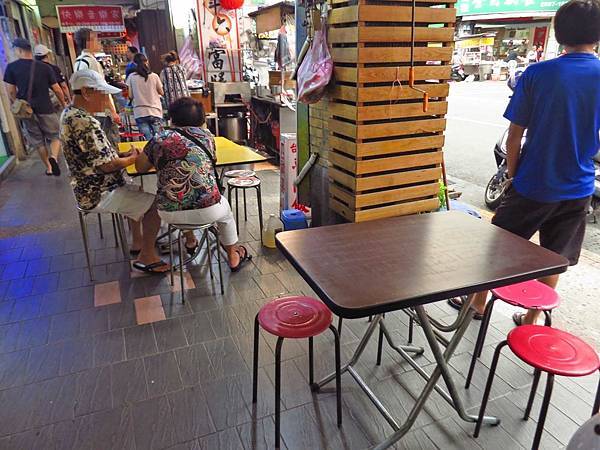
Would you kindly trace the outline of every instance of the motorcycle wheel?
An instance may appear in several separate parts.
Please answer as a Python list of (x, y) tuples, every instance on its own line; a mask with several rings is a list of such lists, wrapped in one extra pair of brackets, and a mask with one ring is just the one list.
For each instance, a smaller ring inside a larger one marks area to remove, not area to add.
[(501, 203), (505, 193), (506, 189), (505, 185), (499, 182), (496, 175), (494, 175), (487, 184), (484, 195), (484, 200), (486, 205), (490, 210), (494, 211)]

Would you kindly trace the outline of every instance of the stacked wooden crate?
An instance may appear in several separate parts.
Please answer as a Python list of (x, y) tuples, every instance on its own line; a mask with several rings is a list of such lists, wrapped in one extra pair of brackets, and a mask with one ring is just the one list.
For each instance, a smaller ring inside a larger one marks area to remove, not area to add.
[(330, 95), (329, 143), (330, 207), (348, 220), (356, 222), (434, 210), (439, 207), (438, 195), (446, 121), (448, 86), (447, 81), (450, 77), (455, 17), (454, 0), (419, 0), (415, 12), (415, 86), (429, 94), (428, 111), (423, 111), (423, 94), (408, 87), (411, 44), (412, 3), (381, 0), (359, 0), (351, 3), (332, 0), (328, 35), (335, 67), (335, 87)]

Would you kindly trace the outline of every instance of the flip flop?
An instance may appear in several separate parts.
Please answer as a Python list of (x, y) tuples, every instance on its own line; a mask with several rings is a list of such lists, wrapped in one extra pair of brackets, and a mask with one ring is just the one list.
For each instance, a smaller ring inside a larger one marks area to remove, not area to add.
[[(248, 261), (252, 260), (252, 255), (250, 255), (246, 247), (242, 245), (240, 245), (238, 250), (237, 248), (236, 251), (240, 256), (240, 260), (237, 266), (233, 267), (230, 267), (231, 272), (238, 272), (246, 261)], [(243, 249), (244, 251), (243, 257), (242, 254), (239, 251), (239, 249)]]
[(48, 159), (52, 169), (52, 175), (56, 176), (60, 176), (61, 175), (61, 171), (59, 166), (55, 158), (51, 157)]
[(45, 172), (45, 175), (48, 176), (53, 176), (53, 173), (51, 172)]
[[(459, 297), (454, 297), (452, 298), (447, 300), (448, 304), (453, 308), (457, 310), (461, 310), (463, 303), (463, 299)], [(482, 320), (483, 318), (483, 314), (476, 312), (475, 312), (473, 316), (474, 321), (475, 320)]]
[(198, 250), (199, 245), (198, 243), (193, 247), (189, 247), (185, 246), (186, 252), (187, 252), (189, 256), (194, 256)]
[(146, 265), (138, 261), (133, 262), (133, 267), (136, 269), (146, 273), (159, 274), (164, 274), (168, 272), (168, 270), (164, 271), (154, 270), (162, 267), (168, 267), (168, 264), (163, 261), (158, 261), (154, 263)]

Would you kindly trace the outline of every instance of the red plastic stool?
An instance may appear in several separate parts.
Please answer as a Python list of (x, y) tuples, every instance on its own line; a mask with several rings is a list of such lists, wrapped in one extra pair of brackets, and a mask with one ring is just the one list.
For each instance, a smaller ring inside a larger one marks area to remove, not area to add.
[[(554, 376), (579, 377), (588, 375), (600, 369), (600, 360), (595, 350), (582, 340), (566, 332), (546, 326), (532, 325), (523, 325), (513, 329), (508, 333), (507, 340), (503, 341), (496, 347), (483, 397), (475, 432), (473, 437), (478, 437), (481, 427), (487, 403), (500, 354), (503, 347), (508, 345), (517, 357), (534, 368), (534, 378), (524, 417), (526, 421), (529, 417), (542, 371), (547, 373), (547, 381), (532, 449), (538, 449), (553, 388)], [(592, 410), (592, 416), (598, 413), (600, 406), (600, 383)]]
[(543, 311), (545, 315), (545, 326), (551, 326), (551, 310), (559, 306), (560, 302), (560, 298), (555, 290), (548, 286), (536, 280), (532, 280), (495, 289), (492, 290), (492, 297), (486, 306), (470, 365), (469, 371), (466, 380), (465, 388), (469, 389), (477, 359), (481, 356), (494, 304), (496, 300), (501, 300), (509, 304), (523, 308)]
[(120, 137), (123, 142), (128, 142), (136, 140), (139, 141), (143, 141), (144, 139), (144, 134), (139, 132), (122, 132), (121, 134), (120, 132)]
[(281, 350), (284, 339), (289, 338), (295, 339), (308, 338), (309, 346), (309, 383), (313, 391), (318, 390), (318, 385), (314, 383), (313, 356), (313, 337), (322, 333), (328, 328), (332, 331), (335, 341), (335, 358), (337, 405), (337, 422), (339, 427), (342, 423), (341, 402), (340, 344), (338, 331), (332, 324), (332, 312), (321, 302), (313, 298), (300, 296), (291, 296), (274, 300), (263, 306), (256, 316), (254, 330), (253, 381), (253, 403), (257, 402), (259, 341), (259, 326), (271, 334), (278, 337), (275, 352), (275, 447), (280, 449), (280, 399), (281, 377)]

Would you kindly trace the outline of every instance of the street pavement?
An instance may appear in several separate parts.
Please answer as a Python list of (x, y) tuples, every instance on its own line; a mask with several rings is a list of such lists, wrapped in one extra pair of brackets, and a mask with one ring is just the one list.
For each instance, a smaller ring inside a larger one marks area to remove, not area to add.
[[(502, 117), (511, 93), (505, 82), (478, 82), (468, 83), (451, 83), (446, 139), (444, 155), (449, 181), (456, 189), (462, 192), (461, 200), (478, 208), (484, 218), (490, 220), (493, 213), (486, 208), (483, 198), (485, 186), (496, 169), (493, 148), (496, 142), (508, 125), (508, 121)], [(600, 225), (588, 223), (585, 240), (580, 263), (562, 276), (558, 289), (563, 302), (554, 316), (556, 325), (572, 332), (595, 344), (600, 349), (600, 254)], [(511, 312), (511, 308), (504, 306), (505, 313)]]

